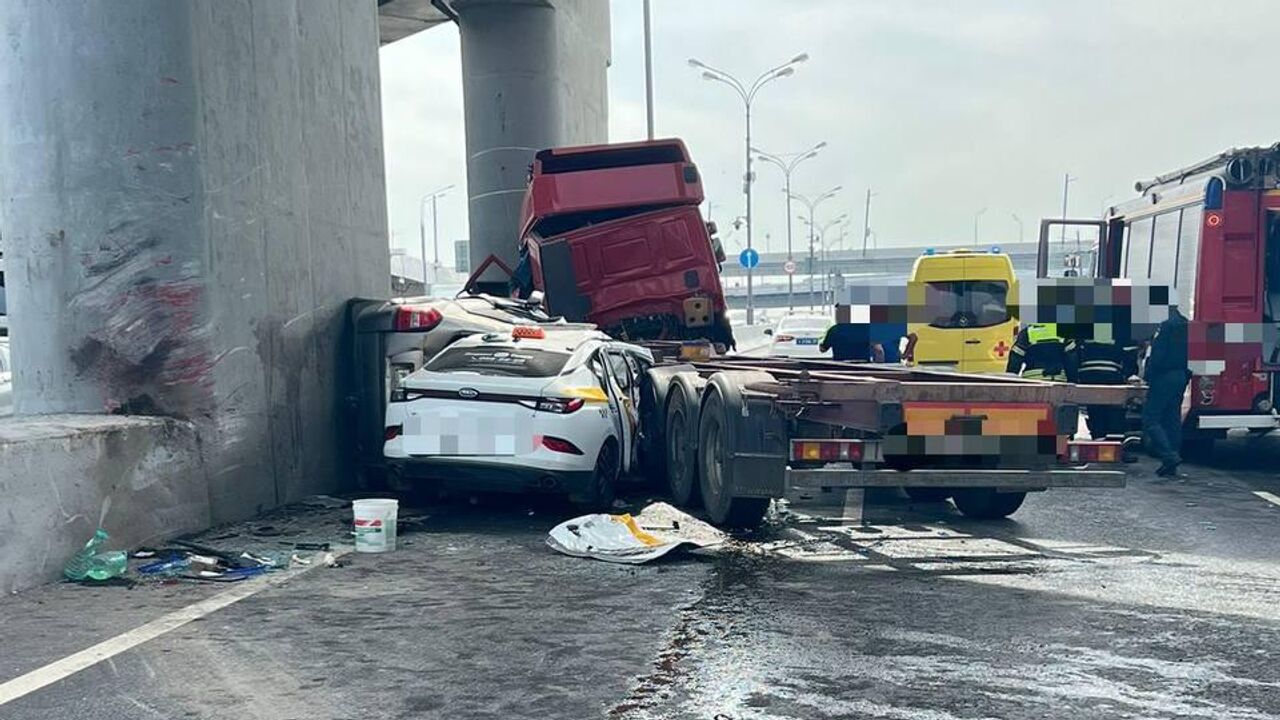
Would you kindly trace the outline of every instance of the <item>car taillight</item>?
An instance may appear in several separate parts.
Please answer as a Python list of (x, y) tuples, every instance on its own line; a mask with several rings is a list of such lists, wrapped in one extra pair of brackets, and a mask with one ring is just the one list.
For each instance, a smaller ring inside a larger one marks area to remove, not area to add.
[(569, 414), (577, 411), (585, 404), (586, 399), (579, 397), (572, 398), (544, 398), (520, 400), (520, 404), (538, 411), (559, 414)]
[(399, 332), (408, 331), (421, 332), (428, 331), (436, 327), (443, 319), (442, 314), (436, 309), (411, 306), (399, 306), (396, 311), (393, 324), (394, 330)]
[(841, 462), (861, 462), (863, 458), (863, 440), (829, 439), (823, 440), (792, 440), (791, 445), (791, 459), (798, 461)]
[(550, 436), (541, 436), (541, 445), (555, 452), (576, 455), (583, 455), (582, 451), (570, 441), (561, 438)]
[(1089, 462), (1112, 463), (1119, 461), (1121, 456), (1123, 443), (1119, 441), (1071, 441), (1067, 443), (1066, 454), (1067, 461), (1073, 463), (1084, 463)]
[(402, 433), (403, 429), (403, 425), (393, 425), (391, 426), (386, 426), (384, 432), (384, 441), (389, 441), (399, 437)]
[(791, 342), (795, 340), (795, 337), (791, 335), (777, 335), (775, 337), (776, 341), (781, 342)]

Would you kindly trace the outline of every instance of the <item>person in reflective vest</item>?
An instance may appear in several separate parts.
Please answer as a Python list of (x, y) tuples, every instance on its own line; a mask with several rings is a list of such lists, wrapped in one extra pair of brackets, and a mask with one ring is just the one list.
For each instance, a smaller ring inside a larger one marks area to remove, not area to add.
[(1038, 323), (1029, 325), (1020, 331), (1010, 352), (1005, 371), (1027, 378), (1054, 380), (1067, 380), (1065, 347), (1054, 323)]
[[(1128, 379), (1137, 375), (1137, 363), (1138, 347), (1130, 339), (1112, 336), (1110, 328), (1095, 326), (1095, 339), (1069, 340), (1065, 346), (1068, 366), (1077, 383), (1092, 385), (1124, 385)], [(1125, 410), (1122, 406), (1092, 405), (1086, 407), (1088, 425), (1091, 437), (1097, 441), (1109, 436), (1122, 435), (1126, 432)], [(1126, 461), (1136, 460), (1126, 450), (1125, 457)]]

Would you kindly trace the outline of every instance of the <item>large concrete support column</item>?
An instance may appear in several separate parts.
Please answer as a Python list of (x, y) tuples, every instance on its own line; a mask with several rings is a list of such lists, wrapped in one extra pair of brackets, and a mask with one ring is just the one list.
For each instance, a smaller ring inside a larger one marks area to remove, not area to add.
[(452, 4), (460, 19), (468, 168), (470, 252), (473, 267), (491, 253), (514, 263), (521, 201), (533, 153), (543, 148), (560, 145), (600, 143), (607, 141), (607, 69), (610, 58), (609, 4), (601, 0), (457, 0)]
[(376, 3), (347, 0), (5, 0), (0, 6), (0, 226), (5, 242), (15, 375), (15, 406), (19, 415), (59, 412), (156, 414), (192, 420), (199, 429), (214, 521), (236, 517), (337, 483), (342, 445), (339, 365), (343, 303), (348, 297), (383, 295), (388, 268), (378, 72)]

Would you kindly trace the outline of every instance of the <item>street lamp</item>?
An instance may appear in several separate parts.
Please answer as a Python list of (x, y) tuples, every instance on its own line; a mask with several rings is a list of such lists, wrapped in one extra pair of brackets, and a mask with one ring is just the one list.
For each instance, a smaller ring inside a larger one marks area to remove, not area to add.
[[(771, 163), (779, 167), (783, 171), (785, 182), (787, 227), (787, 262), (793, 262), (791, 195), (791, 175), (798, 165), (803, 161), (817, 156), (817, 151), (826, 146), (826, 142), (822, 141), (806, 151), (787, 155), (776, 155), (764, 152), (756, 148), (751, 148), (757, 155), (759, 160)], [(789, 310), (794, 310), (793, 293), (793, 273), (788, 273), (788, 300)]]
[(808, 223), (810, 228), (809, 241), (809, 261), (808, 265), (809, 281), (809, 288), (811, 300), (815, 289), (813, 273), (814, 269), (814, 214), (817, 207), (823, 202), (829, 199), (841, 190), (843, 186), (836, 186), (812, 199), (802, 195), (788, 192), (788, 196), (800, 201), (808, 211)]
[(976, 212), (974, 218), (974, 241), (975, 249), (979, 242), (979, 219), (989, 209), (985, 207)]
[(812, 241), (816, 236), (818, 246), (821, 251), (822, 263), (824, 271), (824, 277), (822, 291), (825, 298), (827, 288), (826, 275), (829, 271), (829, 262), (828, 245), (825, 239), (826, 233), (834, 226), (844, 223), (848, 218), (847, 213), (843, 213), (821, 225), (816, 224), (811, 217), (807, 218), (800, 216), (796, 217), (809, 226), (811, 242), (810, 273), (810, 309), (813, 310), (813, 298), (815, 294), (813, 283), (814, 258), (812, 252), (813, 248)]
[[(1062, 215), (1062, 220), (1067, 220), (1068, 201), (1069, 187), (1071, 182), (1075, 182), (1078, 178), (1069, 175), (1069, 173), (1064, 173)], [(1061, 227), (1060, 236), (1060, 245), (1065, 245), (1065, 234), (1066, 226), (1064, 222)]]
[[(747, 247), (752, 249), (752, 198), (751, 185), (752, 181), (751, 120), (751, 105), (760, 89), (771, 81), (794, 74), (794, 65), (806, 61), (809, 57), (807, 53), (802, 53), (783, 64), (766, 71), (760, 75), (748, 86), (730, 74), (692, 58), (688, 60), (689, 66), (703, 70), (702, 77), (707, 80), (720, 82), (729, 86), (736, 91), (744, 103), (745, 113), (745, 142), (746, 170), (744, 176), (744, 193), (746, 197), (747, 237)], [(747, 267), (747, 325), (754, 325), (753, 269)]]
[(1024, 237), (1024, 226), (1023, 222), (1020, 218), (1016, 213), (1011, 213), (1012, 218), (1018, 226), (1018, 242), (1021, 243)]
[(445, 194), (456, 185), (449, 184), (421, 197), (420, 204), (420, 236), (422, 257), (423, 285), (425, 295), (428, 280), (425, 231), (425, 222), (423, 214), (427, 199), (431, 201), (433, 226), (433, 243), (435, 259), (434, 263), (438, 270), (439, 262), (437, 208), (437, 199)]

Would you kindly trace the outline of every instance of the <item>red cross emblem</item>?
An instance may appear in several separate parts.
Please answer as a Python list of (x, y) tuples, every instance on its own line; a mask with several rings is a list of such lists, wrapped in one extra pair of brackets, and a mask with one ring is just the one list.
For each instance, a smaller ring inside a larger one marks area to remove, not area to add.
[(1001, 358), (1004, 358), (1009, 349), (1009, 347), (1005, 345), (1004, 341), (1000, 340), (994, 348), (994, 352)]

